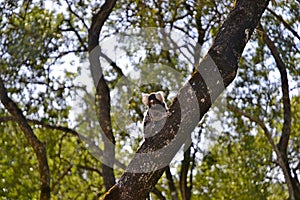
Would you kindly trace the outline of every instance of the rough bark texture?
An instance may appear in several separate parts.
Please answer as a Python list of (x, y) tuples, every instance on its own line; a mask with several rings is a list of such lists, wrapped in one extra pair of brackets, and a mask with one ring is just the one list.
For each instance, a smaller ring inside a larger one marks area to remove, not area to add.
[(34, 133), (32, 129), (29, 125), (25, 117), (22, 112), (18, 107), (17, 104), (10, 99), (7, 94), (7, 91), (1, 78), (0, 79), (0, 99), (3, 105), (14, 118), (25, 135), (25, 136), (29, 143), (32, 147), (37, 157), (39, 169), (40, 177), (41, 188), (40, 199), (42, 200), (46, 200), (50, 199), (50, 173), (47, 159), (46, 150), (46, 145), (39, 140)]
[(116, 0), (106, 0), (102, 7), (100, 8), (99, 12), (94, 15), (92, 19), (92, 23), (89, 32), (88, 49), (90, 54), (92, 74), (96, 88), (96, 106), (99, 123), (102, 130), (101, 131), (104, 136), (104, 150), (102, 166), (102, 171), (105, 187), (107, 190), (112, 187), (115, 183), (115, 178), (113, 168), (114, 163), (115, 159), (115, 151), (114, 147), (115, 141), (112, 130), (110, 111), (110, 92), (107, 84), (103, 76), (99, 59), (100, 53), (99, 49), (97, 49), (99, 44), (99, 36), (102, 28), (104, 24), (115, 5)]
[(239, 0), (220, 29), (210, 50), (208, 55), (203, 60), (200, 65), (196, 67), (197, 71), (192, 76), (188, 82), (180, 91), (170, 107), (171, 116), (167, 118), (165, 126), (155, 137), (147, 139), (138, 151), (125, 172), (116, 185), (109, 190), (103, 199), (117, 199), (126, 200), (145, 199), (149, 191), (151, 191), (166, 168), (162, 166), (167, 166), (203, 116), (210, 108), (211, 104), (224, 89), (234, 80), (238, 68), (237, 64), (245, 46), (257, 24), (269, 1), (270, 0), (255, 0), (251, 1), (245, 0)]

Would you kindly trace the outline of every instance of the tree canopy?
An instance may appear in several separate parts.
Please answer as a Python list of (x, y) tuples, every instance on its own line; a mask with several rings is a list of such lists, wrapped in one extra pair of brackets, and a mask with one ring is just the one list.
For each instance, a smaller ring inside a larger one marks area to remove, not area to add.
[[(118, 0), (95, 1), (89, 0), (21, 1), (0, 1), (0, 52), (1, 56), (0, 65), (0, 170), (0, 197), (6, 199), (144, 199), (150, 194), (152, 199), (242, 199), (295, 200), (300, 199), (300, 137), (299, 133), (300, 107), (300, 21), (300, 2), (291, 0), (257, 1), (238, 0), (234, 1), (210, 0), (172, 1)], [(142, 93), (148, 93), (163, 90), (169, 110), (164, 126), (151, 138), (144, 141), (142, 120), (146, 109), (142, 103)]]

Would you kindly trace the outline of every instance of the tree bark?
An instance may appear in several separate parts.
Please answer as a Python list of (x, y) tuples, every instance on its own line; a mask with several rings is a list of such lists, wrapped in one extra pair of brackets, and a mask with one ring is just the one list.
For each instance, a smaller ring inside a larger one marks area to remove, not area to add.
[(118, 182), (106, 194), (103, 198), (104, 200), (113, 199), (130, 200), (141, 199), (145, 199), (147, 194), (151, 191), (172, 159), (206, 112), (207, 112), (211, 105), (219, 95), (234, 79), (236, 75), (238, 67), (238, 61), (242, 53), (245, 46), (258, 23), (262, 14), (270, 0), (239, 0), (234, 8), (229, 15), (220, 29), (208, 54), (203, 60), (188, 82), (183, 86), (174, 100), (169, 110), (171, 114), (167, 119), (164, 128), (154, 137), (148, 138), (137, 152), (127, 169)]

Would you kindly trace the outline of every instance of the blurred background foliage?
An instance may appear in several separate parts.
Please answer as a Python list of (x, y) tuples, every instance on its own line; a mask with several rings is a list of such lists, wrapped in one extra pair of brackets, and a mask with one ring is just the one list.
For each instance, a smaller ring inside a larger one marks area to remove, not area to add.
[[(105, 192), (99, 158), (103, 147), (94, 106), (94, 91), (88, 69), (87, 36), (93, 13), (98, 11), (103, 1), (84, 0), (26, 1), (11, 0), (0, 2), (0, 72), (10, 97), (18, 104), (40, 140), (46, 143), (51, 176), (51, 193), (53, 199), (93, 199), (100, 196)], [(270, 51), (262, 40), (256, 30), (244, 51), (239, 64), (239, 70), (236, 79), (191, 135), (192, 144), (184, 148), (188, 151), (179, 153), (170, 167), (177, 194), (171, 193), (169, 178), (164, 174), (156, 187), (161, 195), (152, 195), (152, 199), (257, 199), (280, 200), (288, 198), (287, 186), (273, 151), (260, 126), (238, 113), (227, 109), (228, 104), (262, 120), (271, 132), (274, 140), (278, 142), (283, 125), (283, 111), (280, 75)], [(115, 174), (118, 179), (142, 141), (141, 125), (145, 109), (141, 101), (141, 93), (163, 90), (169, 106), (179, 89), (188, 78), (211, 44), (216, 33), (229, 12), (233, 9), (233, 1), (213, 0), (174, 0), (170, 1), (144, 0), (119, 0), (104, 27), (100, 39), (102, 54), (101, 61), (105, 77), (109, 84), (112, 99), (111, 112), (114, 133), (116, 140), (116, 157)], [(300, 1), (274, 0), (268, 7), (262, 18), (261, 23), (267, 35), (271, 38), (286, 66), (289, 80), (292, 115), (291, 135), (289, 143), (288, 153), (290, 166), (295, 170), (295, 176), (300, 176), (300, 98), (299, 94), (300, 60)], [(0, 195), (2, 199), (37, 199), (39, 195), (39, 176), (36, 157), (23, 134), (14, 121), (0, 103)], [(99, 148), (91, 150), (91, 142)]]

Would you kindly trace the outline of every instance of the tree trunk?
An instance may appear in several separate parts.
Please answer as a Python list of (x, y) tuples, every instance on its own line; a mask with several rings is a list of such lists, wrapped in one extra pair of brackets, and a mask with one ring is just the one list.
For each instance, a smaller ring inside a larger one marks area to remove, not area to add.
[(208, 54), (203, 60), (200, 65), (195, 67), (197, 70), (179, 92), (177, 96), (170, 107), (170, 111), (171, 115), (167, 118), (164, 128), (154, 137), (148, 139), (143, 144), (116, 185), (113, 186), (106, 194), (103, 199), (117, 199), (126, 200), (145, 199), (147, 195), (153, 188), (172, 159), (206, 112), (208, 111), (211, 105), (219, 95), (234, 79), (236, 75), (238, 67), (238, 61), (242, 53), (245, 46), (258, 23), (262, 14), (270, 0), (239, 0), (220, 29)]
[(101, 128), (101, 133), (103, 136), (104, 148), (102, 164), (102, 171), (104, 183), (106, 190), (107, 190), (115, 184), (115, 179), (114, 172), (113, 168), (115, 159), (115, 141), (112, 130), (110, 111), (110, 92), (106, 82), (102, 73), (99, 57), (101, 53), (99, 47), (99, 36), (102, 28), (104, 24), (115, 5), (116, 0), (106, 0), (99, 12), (94, 15), (92, 19), (91, 27), (89, 30), (88, 44), (88, 48), (90, 55), (91, 72), (96, 89), (96, 106), (98, 120)]

